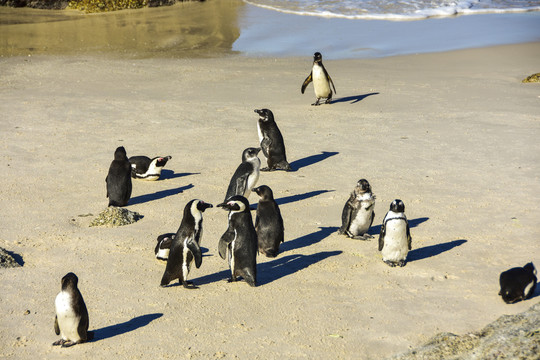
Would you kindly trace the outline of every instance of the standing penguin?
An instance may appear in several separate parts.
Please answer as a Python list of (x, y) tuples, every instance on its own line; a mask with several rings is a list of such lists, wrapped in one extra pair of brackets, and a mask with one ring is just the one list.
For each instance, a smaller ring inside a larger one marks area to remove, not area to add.
[(86, 306), (82, 296), (78, 288), (78, 278), (75, 274), (70, 272), (63, 277), (61, 281), (61, 292), (56, 296), (55, 303), (55, 311), (56, 313), (54, 327), (56, 335), (61, 335), (61, 339), (53, 343), (54, 346), (59, 345), (63, 347), (69, 347), (93, 339), (93, 332), (88, 332), (89, 322), (89, 318)]
[(257, 155), (261, 149), (259, 148), (246, 148), (242, 154), (242, 162), (237, 168), (230, 181), (224, 201), (226, 201), (233, 196), (238, 195), (248, 198), (252, 189), (258, 181), (260, 170), (260, 160)]
[(107, 196), (109, 199), (109, 206), (126, 206), (131, 196), (132, 189), (131, 172), (131, 167), (127, 157), (125, 148), (122, 146), (116, 149), (114, 155), (114, 160), (111, 162), (108, 174), (105, 180), (107, 185)]
[(342, 213), (342, 225), (338, 232), (338, 233), (354, 239), (366, 240), (373, 237), (367, 233), (373, 222), (374, 216), (375, 218), (374, 207), (376, 198), (372, 191), (370, 184), (366, 179), (362, 179), (357, 182), (355, 187), (351, 193), (349, 198), (345, 204)]
[(129, 158), (129, 161), (131, 165), (131, 174), (132, 178), (141, 179), (143, 180), (154, 181), (159, 179), (163, 168), (166, 164), (172, 157), (171, 156), (159, 157), (155, 157), (151, 159), (146, 156), (134, 156)]
[(409, 225), (406, 217), (404, 213), (405, 209), (404, 203), (400, 199), (396, 199), (390, 204), (390, 209), (387, 213), (383, 221), (379, 238), (379, 249), (382, 253), (382, 258), (385, 263), (390, 266), (393, 267), (397, 265), (401, 267), (405, 266), (408, 252), (412, 247), (412, 239), (410, 233)]
[(312, 70), (308, 77), (305, 80), (302, 85), (301, 89), (302, 95), (306, 88), (311, 81), (313, 81), (314, 90), (317, 101), (311, 105), (320, 105), (320, 101), (323, 97), (326, 99), (325, 103), (330, 105), (332, 98), (332, 91), (330, 85), (331, 83), (333, 90), (334, 88), (334, 93), (337, 93), (333, 82), (330, 76), (326, 70), (322, 62), (322, 56), (318, 51), (314, 55), (314, 60)]
[(191, 263), (194, 259), (197, 269), (202, 265), (202, 253), (200, 247), (200, 243), (203, 229), (202, 226), (203, 219), (202, 214), (207, 208), (211, 208), (213, 204), (208, 204), (201, 200), (195, 199), (187, 203), (184, 209), (183, 219), (177, 232), (172, 242), (167, 262), (166, 268), (161, 281), (161, 286), (165, 286), (175, 279), (179, 280), (185, 288), (197, 288), (193, 286), (189, 287), (192, 283), (187, 281), (187, 277), (189, 272)]
[(506, 303), (511, 304), (532, 297), (536, 288), (537, 279), (536, 276), (536, 270), (532, 262), (531, 262), (522, 267), (512, 268), (501, 273), (499, 281), (500, 283), (500, 290), (499, 294)]
[(259, 252), (264, 254), (268, 257), (274, 257), (278, 256), (280, 243), (284, 242), (284, 231), (283, 220), (278, 205), (274, 199), (272, 189), (266, 185), (262, 185), (252, 190), (260, 196), (257, 208), (255, 225), (258, 241), (258, 248)]
[(165, 234), (159, 235), (157, 239), (157, 243), (155, 249), (155, 255), (157, 259), (166, 261), (168, 259), (172, 242), (176, 236), (176, 234), (174, 233), (167, 233)]
[(217, 206), (229, 211), (229, 222), (227, 231), (221, 237), (218, 244), (218, 250), (221, 257), (225, 259), (228, 252), (228, 258), (231, 275), (229, 282), (237, 281), (237, 277), (241, 276), (250, 286), (256, 286), (256, 267), (257, 245), (257, 234), (253, 225), (252, 218), (249, 207), (249, 203), (245, 197), (237, 195), (230, 198), (223, 203)]
[(263, 109), (254, 111), (259, 114), (258, 124), (257, 125), (260, 144), (263, 153), (267, 160), (267, 167), (260, 170), (262, 171), (283, 170), (290, 171), (291, 167), (287, 161), (286, 156), (285, 147), (282, 135), (274, 119), (273, 113), (268, 109)]

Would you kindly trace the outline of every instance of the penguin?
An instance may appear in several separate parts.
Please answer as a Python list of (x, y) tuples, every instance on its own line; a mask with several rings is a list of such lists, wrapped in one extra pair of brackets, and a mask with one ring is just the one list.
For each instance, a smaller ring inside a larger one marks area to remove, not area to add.
[(218, 253), (224, 260), (228, 254), (229, 267), (231, 272), (231, 277), (228, 282), (236, 282), (238, 277), (242, 277), (250, 286), (256, 287), (256, 267), (257, 245), (257, 234), (253, 224), (248, 201), (245, 197), (239, 195), (235, 195), (217, 206), (229, 211), (229, 221), (227, 230), (220, 239), (218, 245)]
[(315, 95), (317, 99), (316, 102), (311, 105), (315, 106), (319, 105), (322, 98), (326, 98), (325, 104), (330, 104), (332, 99), (332, 91), (330, 87), (330, 83), (334, 89), (334, 93), (337, 93), (333, 82), (330, 76), (324, 66), (322, 62), (322, 57), (321, 53), (317, 52), (314, 55), (314, 60), (312, 70), (308, 77), (304, 81), (301, 88), (302, 95), (306, 88), (311, 81), (313, 81)]
[(376, 196), (372, 192), (369, 182), (365, 179), (360, 179), (351, 193), (349, 198), (346, 202), (342, 211), (342, 225), (338, 232), (338, 233), (354, 239), (366, 240), (374, 237), (367, 233), (373, 222), (375, 216), (374, 209)]
[(404, 203), (400, 199), (396, 199), (390, 204), (390, 209), (385, 216), (381, 227), (381, 231), (379, 237), (379, 249), (382, 253), (382, 258), (385, 263), (390, 266), (393, 267), (397, 265), (401, 267), (405, 266), (408, 252), (411, 248), (412, 242), (408, 221), (404, 213), (405, 209)]
[(166, 164), (172, 157), (171, 156), (159, 157), (155, 157), (151, 159), (146, 156), (134, 156), (129, 158), (129, 161), (131, 165), (131, 174), (132, 178), (146, 180), (150, 181), (154, 181), (159, 179), (163, 168)]
[(280, 210), (273, 196), (271, 188), (265, 185), (262, 185), (252, 190), (260, 197), (256, 213), (255, 228), (258, 240), (258, 251), (268, 257), (276, 257), (279, 252), (279, 247), (282, 242), (284, 242), (284, 230), (283, 221)]
[(258, 181), (260, 170), (260, 159), (256, 156), (262, 148), (251, 148), (253, 147), (244, 149), (242, 156), (242, 162), (237, 168), (230, 181), (224, 201), (225, 201), (235, 195), (240, 195), (248, 199), (252, 189)]
[(159, 235), (157, 239), (157, 244), (155, 248), (155, 255), (157, 259), (166, 261), (168, 258), (172, 242), (174, 239), (176, 235), (175, 233), (167, 233), (165, 234)]
[(70, 272), (61, 279), (61, 290), (56, 297), (55, 302), (55, 310), (56, 314), (55, 318), (54, 327), (56, 335), (61, 335), (61, 338), (52, 344), (54, 346), (60, 345), (63, 347), (68, 347), (94, 339), (93, 338), (93, 332), (88, 332), (89, 322), (89, 315), (83, 298), (78, 288), (78, 278), (74, 273)]
[(274, 119), (272, 111), (268, 109), (262, 109), (260, 110), (253, 110), (260, 115), (259, 116), (257, 127), (260, 145), (263, 153), (267, 160), (267, 167), (260, 169), (264, 171), (283, 170), (290, 171), (291, 167), (287, 161), (286, 156), (285, 147), (282, 135)]
[(499, 294), (505, 303), (510, 304), (530, 298), (535, 292), (537, 280), (536, 274), (536, 270), (532, 262), (531, 262), (522, 267), (515, 267), (501, 273), (499, 281), (500, 283), (500, 290)]
[(194, 199), (187, 203), (184, 209), (183, 219), (177, 232), (171, 244), (168, 258), (166, 268), (161, 281), (161, 287), (165, 286), (175, 279), (179, 279), (184, 288), (196, 288), (192, 283), (187, 281), (191, 263), (195, 261), (196, 268), (200, 267), (202, 263), (202, 253), (200, 247), (200, 243), (203, 229), (202, 226), (203, 219), (202, 214), (207, 208), (213, 208), (212, 204), (206, 203), (202, 200)]
[(111, 162), (108, 174), (106, 178), (107, 190), (107, 196), (109, 199), (109, 206), (126, 206), (131, 196), (132, 189), (131, 172), (131, 167), (127, 157), (125, 148), (122, 146), (116, 149), (114, 155), (114, 160)]

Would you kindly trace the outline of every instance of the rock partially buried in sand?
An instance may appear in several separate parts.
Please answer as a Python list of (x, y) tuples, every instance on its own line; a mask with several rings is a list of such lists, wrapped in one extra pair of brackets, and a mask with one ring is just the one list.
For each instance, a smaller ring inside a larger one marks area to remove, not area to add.
[(21, 265), (14, 258), (6, 249), (0, 247), (0, 268), (9, 268), (20, 267)]
[(540, 82), (540, 73), (536, 73), (536, 74), (531, 75), (526, 78), (523, 81), (522, 79), (522, 83), (531, 83), (536, 82), (536, 83)]
[(97, 226), (117, 227), (118, 226), (128, 225), (136, 222), (143, 217), (143, 216), (136, 212), (133, 212), (124, 208), (111, 206), (107, 208), (98, 214), (89, 225), (90, 227)]
[(407, 360), (426, 359), (457, 359), (461, 360), (484, 359), (499, 359), (502, 353), (506, 359), (538, 359), (538, 351), (540, 344), (540, 302), (518, 315), (504, 315), (478, 332), (467, 334), (460, 336), (449, 333), (442, 333), (437, 335), (421, 347), (404, 354), (393, 357), (391, 359)]

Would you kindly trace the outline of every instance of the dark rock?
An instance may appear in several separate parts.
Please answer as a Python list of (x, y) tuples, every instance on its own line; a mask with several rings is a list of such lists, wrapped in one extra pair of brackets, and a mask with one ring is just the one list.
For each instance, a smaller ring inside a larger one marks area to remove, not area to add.
[(23, 265), (22, 257), (21, 256), (0, 247), (0, 268), (8, 268), (19, 267)]

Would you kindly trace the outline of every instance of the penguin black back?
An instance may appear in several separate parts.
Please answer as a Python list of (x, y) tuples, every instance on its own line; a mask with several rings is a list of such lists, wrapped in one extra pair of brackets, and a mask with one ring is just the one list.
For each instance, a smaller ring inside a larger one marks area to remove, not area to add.
[(279, 247), (282, 242), (284, 242), (284, 230), (283, 221), (279, 207), (274, 199), (272, 189), (266, 185), (262, 185), (252, 190), (260, 196), (257, 209), (255, 225), (258, 241), (258, 251), (268, 257), (276, 257), (279, 252)]
[(242, 163), (237, 168), (230, 181), (224, 201), (236, 195), (240, 195), (247, 198), (250, 194), (252, 189), (258, 180), (260, 169), (260, 161), (257, 155), (261, 149), (251, 147), (244, 150), (242, 154)]
[(512, 268), (501, 273), (499, 278), (500, 286), (500, 290), (499, 294), (506, 303), (510, 304), (530, 298), (535, 292), (537, 281), (536, 274), (536, 270), (532, 262), (531, 262), (522, 267)]
[(261, 171), (284, 170), (289, 171), (292, 169), (287, 161), (285, 147), (283, 137), (274, 119), (274, 116), (271, 110), (267, 109), (253, 110), (259, 114), (258, 125), (258, 131), (259, 139), (262, 151), (267, 160), (268, 167), (262, 168)]
[(127, 157), (125, 148), (122, 146), (116, 149), (114, 155), (114, 160), (111, 162), (106, 180), (107, 188), (107, 197), (109, 198), (109, 202), (108, 206), (126, 206), (131, 196), (132, 189), (131, 174), (131, 166)]

